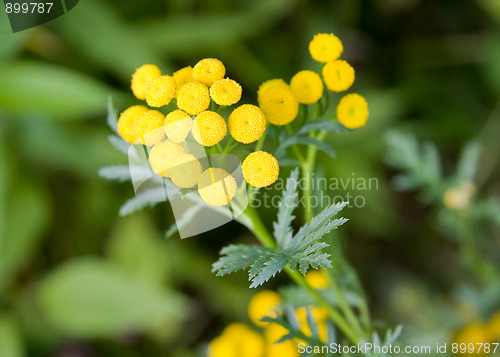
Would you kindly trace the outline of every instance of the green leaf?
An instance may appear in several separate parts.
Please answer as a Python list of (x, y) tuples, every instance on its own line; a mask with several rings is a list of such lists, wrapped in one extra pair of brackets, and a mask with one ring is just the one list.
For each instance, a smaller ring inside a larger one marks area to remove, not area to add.
[(109, 135), (108, 138), (109, 142), (117, 149), (121, 152), (126, 155), (128, 155), (130, 146), (131, 145), (120, 137), (116, 135)]
[(469, 141), (462, 150), (459, 161), (457, 167), (457, 175), (461, 180), (468, 181), (473, 181), (477, 172), (478, 164), (481, 152), (481, 146), (479, 142), (475, 141)]
[[(169, 200), (163, 187), (154, 187), (137, 194), (133, 197), (129, 199), (120, 207), (119, 214), (121, 216), (125, 216), (135, 212), (141, 210), (146, 207), (152, 207), (156, 206), (160, 202)], [(155, 200), (151, 200), (152, 197), (156, 198)]]
[(191, 223), (193, 219), (204, 206), (200, 204), (194, 204), (187, 209), (186, 209), (180, 219), (176, 220), (167, 230), (165, 234), (165, 238), (170, 238), (181, 229)]
[(109, 96), (108, 99), (107, 111), (107, 115), (106, 120), (109, 127), (116, 133), (118, 133), (117, 129), (118, 121), (118, 116), (113, 104), (112, 96)]
[(279, 244), (284, 241), (286, 236), (292, 234), (292, 229), (291, 224), (295, 216), (293, 216), (293, 211), (297, 208), (298, 202), (298, 193), (297, 189), (298, 185), (298, 181), (299, 169), (297, 168), (291, 172), (291, 176), (287, 179), (285, 191), (283, 189), (282, 198), (278, 207), (277, 221), (273, 223), (274, 236)]
[(278, 159), (284, 157), (286, 153), (287, 148), (293, 145), (300, 144), (311, 145), (316, 146), (319, 150), (323, 151), (332, 157), (336, 157), (335, 150), (331, 148), (331, 146), (323, 142), (308, 136), (300, 136), (292, 135), (280, 143), (280, 144), (275, 153)]
[(273, 253), (272, 249), (259, 246), (239, 245), (230, 245), (223, 248), (220, 253), (222, 257), (212, 265), (212, 272), (217, 272), (216, 276), (221, 276), (251, 267), (259, 258)]
[(271, 259), (266, 261), (261, 265), (257, 262), (252, 265), (253, 273), (250, 274), (250, 279), (253, 281), (249, 288), (254, 288), (259, 286), (263, 284), (273, 277), (278, 273), (282, 271), (288, 263), (289, 259), (288, 255), (278, 252), (273, 255)]
[(347, 130), (346, 128), (339, 123), (335, 121), (329, 120), (325, 120), (323, 121), (315, 121), (307, 123), (301, 127), (298, 131), (298, 135), (302, 135), (307, 134), (314, 130), (321, 130), (337, 132), (343, 132)]
[(13, 318), (7, 315), (0, 315), (0, 356), (5, 357), (21, 357), (25, 356), (22, 339), (21, 333)]
[(166, 326), (173, 330), (178, 329), (178, 324), (181, 318), (185, 316), (186, 306), (184, 301), (180, 296), (160, 287), (142, 281), (109, 263), (96, 258), (78, 258), (60, 266), (46, 277), (40, 284), (36, 300), (48, 324), (65, 335), (91, 338), (104, 337), (111, 337), (128, 332), (149, 330), (159, 325)]
[(100, 177), (109, 180), (115, 180), (121, 182), (127, 181), (131, 181), (133, 176), (135, 180), (147, 179), (151, 177), (151, 172), (150, 168), (145, 166), (131, 165), (117, 165), (113, 166), (107, 166), (99, 169), (98, 173)]

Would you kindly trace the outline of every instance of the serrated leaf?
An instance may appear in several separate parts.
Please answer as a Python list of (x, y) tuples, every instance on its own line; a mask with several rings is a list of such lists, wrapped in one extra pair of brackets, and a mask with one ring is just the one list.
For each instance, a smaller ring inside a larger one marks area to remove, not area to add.
[(221, 256), (217, 262), (212, 265), (212, 272), (217, 272), (217, 276), (222, 276), (230, 273), (249, 268), (260, 257), (266, 254), (272, 253), (271, 249), (265, 247), (244, 245), (240, 244), (241, 245), (230, 245), (224, 248), (220, 252)]
[(264, 263), (264, 267), (256, 274), (252, 281), (250, 288), (254, 288), (259, 286), (263, 284), (280, 272), (284, 269), (288, 262), (287, 256), (278, 252), (272, 259)]
[(203, 206), (198, 204), (194, 204), (185, 211), (180, 219), (176, 220), (167, 230), (165, 234), (166, 239), (171, 237), (181, 229), (190, 223), (197, 214), (203, 207)]
[(145, 180), (152, 176), (149, 167), (133, 165), (116, 165), (114, 166), (108, 166), (101, 168), (98, 172), (99, 176), (108, 180), (115, 180), (120, 182), (129, 181), (134, 177), (135, 180)]
[[(159, 203), (166, 200), (167, 202), (168, 198), (163, 187), (156, 187), (144, 191), (129, 199), (121, 206), (119, 212), (120, 216), (124, 216), (140, 210), (146, 207), (153, 207)], [(157, 199), (153, 200), (149, 198), (156, 197)]]
[(117, 113), (113, 105), (113, 101), (111, 96), (108, 97), (107, 112), (107, 116), (106, 121), (109, 127), (116, 133), (117, 133), (117, 128), (118, 118)]
[(298, 181), (299, 169), (297, 168), (291, 172), (291, 176), (287, 180), (285, 189), (282, 194), (282, 198), (279, 204), (277, 218), (276, 222), (273, 222), (274, 234), (279, 246), (283, 242), (286, 236), (292, 233), (292, 229), (291, 224), (294, 218), (293, 212), (296, 208), (298, 204), (298, 193), (297, 189), (298, 185)]
[(466, 144), (461, 153), (457, 168), (457, 175), (461, 180), (468, 181), (473, 181), (476, 174), (481, 151), (481, 145), (476, 141), (471, 141)]
[(287, 148), (293, 145), (300, 144), (311, 145), (316, 146), (319, 150), (323, 151), (332, 157), (337, 157), (334, 149), (329, 145), (323, 142), (308, 136), (300, 136), (292, 135), (285, 140), (281, 142), (275, 153), (278, 159), (285, 156)]

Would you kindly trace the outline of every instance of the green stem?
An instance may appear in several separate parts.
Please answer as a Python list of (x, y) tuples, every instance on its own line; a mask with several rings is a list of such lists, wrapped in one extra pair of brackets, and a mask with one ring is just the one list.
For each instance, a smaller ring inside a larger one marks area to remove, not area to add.
[(267, 127), (266, 129), (262, 135), (259, 139), (256, 145), (255, 151), (257, 151), (261, 150), (264, 144), (266, 138), (267, 132)]
[(223, 154), (228, 154), (230, 150), (231, 149), (233, 144), (235, 141), (235, 140), (231, 135), (223, 151)]

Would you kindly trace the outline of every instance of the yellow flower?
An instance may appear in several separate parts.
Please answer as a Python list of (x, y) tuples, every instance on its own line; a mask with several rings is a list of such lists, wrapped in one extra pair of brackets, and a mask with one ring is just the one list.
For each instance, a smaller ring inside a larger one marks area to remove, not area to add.
[(266, 128), (266, 123), (265, 116), (261, 109), (255, 105), (245, 104), (233, 110), (228, 119), (228, 124), (230, 133), (236, 141), (247, 144), (257, 141), (263, 134)]
[(293, 93), (297, 99), (299, 103), (307, 104), (311, 104), (317, 102), (321, 97), (323, 93), (323, 83), (320, 78), (318, 74), (312, 71), (308, 70), (303, 70), (294, 75), (290, 82), (290, 86)]
[(176, 90), (176, 84), (174, 79), (170, 76), (165, 75), (154, 79), (149, 83), (146, 89), (146, 101), (149, 106), (154, 107), (161, 107), (167, 105), (174, 97)]
[(213, 58), (206, 58), (201, 60), (194, 66), (193, 71), (193, 78), (197, 81), (202, 83), (210, 87), (215, 81), (224, 78), (225, 72), (225, 68), (223, 64), (220, 60)]
[(282, 300), (279, 294), (273, 291), (269, 290), (263, 290), (254, 295), (249, 303), (248, 308), (248, 312), (250, 319), (255, 325), (260, 326), (267, 326), (271, 324), (268, 322), (260, 321), (264, 316), (276, 317), (276, 312)]
[(369, 115), (368, 106), (366, 101), (363, 97), (358, 94), (353, 93), (345, 95), (340, 101), (337, 107), (337, 117), (339, 122), (347, 128), (351, 129), (355, 129), (361, 127), (365, 125)]
[[(454, 343), (463, 344), (467, 347), (469, 343), (475, 344), (482, 343), (491, 343), (490, 339), (490, 335), (486, 326), (480, 322), (476, 322), (466, 326), (456, 333), (454, 339)], [(476, 347), (473, 353), (466, 352), (462, 355), (483, 355), (482, 353), (478, 353)]]
[(145, 64), (137, 69), (133, 75), (132, 74), (131, 87), (133, 93), (138, 99), (143, 100), (146, 98), (146, 89), (148, 85), (152, 80), (157, 78), (161, 76), (161, 71), (157, 66), (149, 64)]
[(343, 46), (341, 42), (335, 35), (331, 34), (320, 33), (315, 35), (309, 44), (309, 51), (313, 59), (318, 62), (328, 62), (333, 61), (339, 58), (343, 51)]
[(178, 157), (186, 153), (185, 148), (181, 145), (173, 142), (169, 140), (164, 140), (153, 146), (149, 153), (149, 157), (148, 159), (151, 169), (156, 173), (161, 176), (166, 177), (170, 177), (170, 169), (176, 165)]
[(350, 88), (354, 82), (355, 78), (355, 72), (352, 66), (349, 65), (346, 61), (342, 60), (335, 61), (326, 63), (322, 70), (323, 78), (328, 89), (335, 92), (339, 92), (344, 91)]
[(245, 180), (251, 185), (255, 187), (263, 187), (271, 185), (277, 180), (279, 173), (279, 166), (275, 157), (267, 152), (261, 151), (257, 151), (248, 155), (242, 164), (242, 169)]
[(305, 278), (309, 285), (316, 289), (325, 289), (328, 287), (329, 283), (329, 279), (327, 274), (322, 270), (311, 270), (306, 274)]
[(490, 340), (493, 342), (500, 342), (500, 311), (495, 313), (488, 323), (488, 329), (490, 336)]
[(136, 131), (137, 135), (141, 140), (142, 144), (150, 146), (155, 144), (162, 140), (165, 134), (164, 125), (165, 116), (157, 110), (148, 110), (141, 115), (137, 120), (136, 125)]
[(470, 204), (472, 197), (476, 191), (476, 187), (473, 183), (468, 181), (464, 181), (457, 187), (447, 189), (443, 197), (443, 202), (446, 207), (453, 210), (464, 210), (468, 208)]
[[(328, 331), (326, 322), (328, 319), (328, 312), (322, 307), (308, 307), (312, 315), (315, 319), (317, 324), (318, 329), (318, 333), (320, 340), (325, 343), (327, 340)], [(300, 327), (303, 334), (309, 337), (311, 336), (311, 329), (307, 321), (307, 311), (305, 307), (301, 307), (296, 310), (297, 317)]]
[(202, 145), (209, 147), (215, 145), (221, 141), (225, 136), (227, 132), (227, 128), (226, 123), (223, 117), (217, 113), (212, 111), (205, 111), (197, 115), (192, 130), (192, 134), (195, 140)]
[(237, 189), (237, 185), (235, 179), (226, 171), (220, 168), (208, 168), (199, 176), (198, 183), (198, 192), (203, 200), (210, 205), (215, 206), (222, 206), (227, 205), (230, 200), (234, 197)]
[(268, 89), (275, 87), (282, 87), (289, 88), (288, 84), (282, 79), (272, 79), (265, 82), (260, 85), (258, 90), (257, 93), (259, 105), (260, 105), (263, 96)]
[(117, 130), (121, 137), (126, 141), (132, 144), (136, 142), (139, 138), (137, 134), (135, 125), (137, 120), (144, 112), (148, 111), (148, 108), (140, 105), (130, 107), (120, 114), (117, 125)]
[(278, 324), (272, 323), (265, 327), (264, 334), (266, 342), (266, 357), (294, 357), (299, 356), (298, 349), (298, 340), (287, 340), (278, 344), (274, 343), (284, 336), (288, 334), (289, 331), (284, 327)]
[(191, 66), (187, 66), (173, 73), (173, 77), (176, 83), (176, 90), (175, 97), (177, 97), (180, 90), (184, 85), (190, 82), (194, 81), (193, 74), (192, 76), (193, 70)]
[(236, 103), (241, 99), (242, 89), (240, 85), (235, 81), (231, 79), (228, 78), (224, 79), (220, 79), (216, 81), (211, 85), (210, 90), (210, 95), (216, 104), (223, 106), (228, 106), (232, 105)]
[(233, 323), (226, 327), (221, 335), (213, 340), (209, 345), (208, 350), (208, 357), (263, 357), (264, 351), (264, 341), (262, 336), (243, 323)]
[(274, 86), (265, 91), (259, 104), (267, 119), (271, 123), (275, 125), (285, 125), (293, 121), (297, 116), (299, 108), (299, 104), (293, 93), (288, 87), (278, 86)]
[(165, 131), (168, 138), (172, 141), (176, 143), (180, 143), (184, 142), (192, 127), (193, 121), (188, 114), (181, 110), (175, 110), (166, 115), (164, 123), (165, 125)]
[(198, 183), (198, 179), (202, 171), (202, 167), (200, 162), (194, 155), (190, 154), (182, 154), (178, 156), (174, 167), (170, 168), (169, 173), (173, 184), (181, 188), (190, 188), (194, 186)]
[(203, 84), (199, 82), (191, 82), (184, 85), (180, 90), (177, 97), (177, 106), (183, 110), (187, 113), (191, 115), (196, 115), (200, 113), (208, 108), (210, 104), (210, 100), (209, 91), (208, 87)]

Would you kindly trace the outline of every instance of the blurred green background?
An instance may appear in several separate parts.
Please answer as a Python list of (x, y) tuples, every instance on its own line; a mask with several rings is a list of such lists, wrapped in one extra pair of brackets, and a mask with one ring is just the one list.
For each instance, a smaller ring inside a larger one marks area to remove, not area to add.
[[(446, 167), (452, 168), (465, 141), (478, 137), (484, 148), (478, 192), (482, 197), (499, 196), (500, 106), (500, 0), (452, 1), (390, 0), (307, 1), (303, 0), (208, 0), (110, 1), (82, 0), (71, 12), (44, 25), (12, 35), (4, 11), (0, 17), (0, 357), (37, 356), (172, 356), (185, 357), (202, 355), (205, 344), (232, 321), (248, 321), (245, 308), (254, 291), (249, 291), (245, 273), (217, 279), (210, 271), (221, 247), (230, 242), (255, 240), (248, 231), (234, 222), (203, 235), (181, 241), (177, 235), (167, 241), (163, 233), (174, 222), (168, 203), (124, 217), (117, 216), (120, 205), (134, 193), (131, 184), (109, 182), (97, 177), (99, 167), (126, 162), (126, 158), (107, 142), (110, 131), (105, 122), (107, 98), (111, 95), (119, 111), (136, 102), (129, 89), (130, 74), (141, 64), (155, 63), (167, 74), (206, 57), (218, 57), (226, 66), (228, 75), (243, 85), (244, 102), (255, 102), (258, 85), (268, 79), (281, 77), (288, 81), (300, 69), (320, 69), (307, 53), (308, 42), (316, 32), (333, 32), (344, 42), (344, 56), (356, 69), (356, 82), (352, 90), (366, 96), (371, 116), (367, 125), (351, 135), (333, 134), (328, 140), (338, 152), (336, 161), (325, 157), (327, 177), (375, 177), (379, 183), (378, 190), (354, 192), (367, 198), (365, 207), (344, 212), (351, 221), (336, 233), (368, 293), (374, 318), (392, 325), (405, 324), (403, 338), (409, 343), (447, 339), (454, 330), (475, 319), (487, 318), (500, 307), (500, 293), (495, 283), (482, 284), (462, 265), (454, 236), (439, 223), (435, 208), (420, 200), (417, 192), (398, 193), (390, 185), (395, 171), (384, 164), (384, 133), (395, 127), (437, 143)], [(487, 241), (481, 242), (492, 260), (500, 261), (500, 231), (487, 226)], [(282, 276), (267, 288), (288, 282)]]

